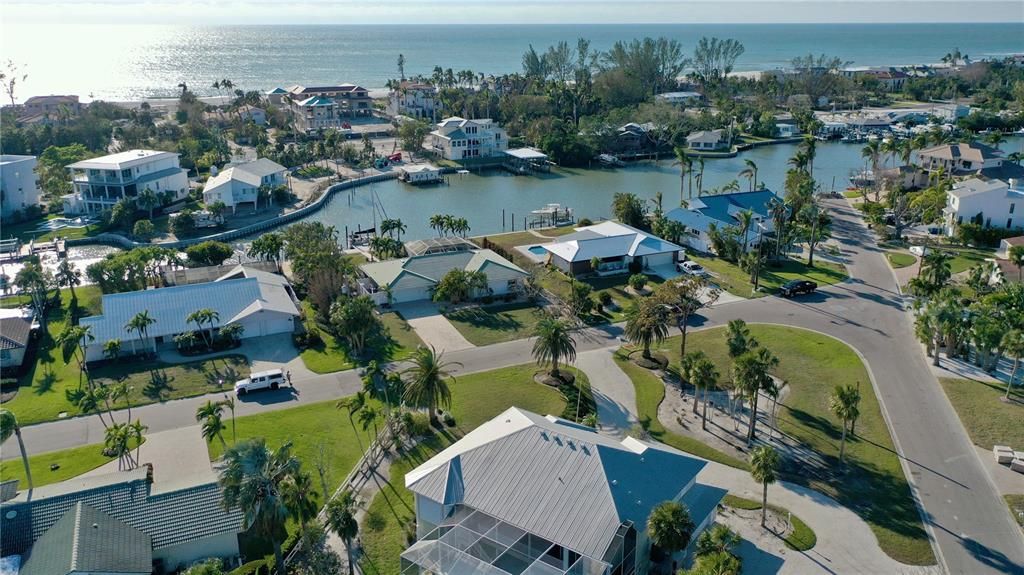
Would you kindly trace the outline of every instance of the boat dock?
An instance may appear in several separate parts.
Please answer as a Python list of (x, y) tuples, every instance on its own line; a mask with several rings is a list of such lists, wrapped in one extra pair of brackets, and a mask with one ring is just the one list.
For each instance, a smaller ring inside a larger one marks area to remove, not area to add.
[(57, 238), (48, 241), (40, 242), (33, 240), (24, 245), (19, 239), (0, 240), (0, 259), (7, 261), (19, 261), (28, 258), (32, 256), (51, 251), (56, 252), (58, 258), (63, 259), (67, 257), (67, 251), (66, 240)]

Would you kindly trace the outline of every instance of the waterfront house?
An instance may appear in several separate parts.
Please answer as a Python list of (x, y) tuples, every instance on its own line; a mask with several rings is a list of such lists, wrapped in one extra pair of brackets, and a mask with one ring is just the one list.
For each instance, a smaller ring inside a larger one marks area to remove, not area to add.
[(310, 86), (294, 85), (285, 89), (288, 98), (294, 102), (307, 101), (311, 98), (316, 97), (334, 102), (336, 107), (335, 111), (337, 116), (351, 118), (371, 116), (373, 111), (373, 101), (369, 95), (368, 90), (360, 86), (352, 84), (342, 84), (333, 86)]
[(442, 180), (440, 168), (428, 163), (421, 164), (404, 164), (397, 167), (399, 175), (399, 179), (404, 182), (412, 184), (423, 184), (436, 183)]
[(725, 136), (725, 130), (719, 129), (714, 130), (694, 132), (687, 136), (686, 140), (689, 148), (693, 150), (710, 151), (724, 149), (728, 143)]
[[(595, 430), (551, 415), (541, 416), (512, 406), (405, 475), (405, 486), (415, 495), (416, 541), (401, 554), (401, 573), (455, 575), (466, 573), (621, 574), (645, 575), (654, 571), (646, 525), (653, 508), (666, 501), (684, 503), (694, 524), (692, 542), (715, 520), (717, 506), (727, 491), (697, 482), (697, 476), (707, 463), (661, 444), (629, 438), (621, 440), (599, 434)], [(696, 543), (665, 562), (661, 568), (680, 563)]]
[[(519, 293), (525, 280), (529, 274), (492, 250), (478, 248), (466, 240), (455, 242), (444, 242), (443, 251), (433, 252), (429, 245), (411, 247), (408, 252), (422, 254), (398, 259), (363, 264), (360, 268), (364, 277), (359, 282), (361, 293), (368, 295), (379, 305), (387, 303), (402, 303), (432, 299), (434, 288), (449, 271), (459, 269), (469, 272), (483, 272), (487, 277), (487, 287), (485, 292), (474, 294), (474, 298), (487, 295), (496, 296)], [(429, 244), (428, 240), (413, 243)]]
[(440, 155), (443, 159), (456, 160), (501, 156), (508, 147), (507, 133), (496, 123), (489, 119), (468, 120), (460, 117), (451, 117), (440, 121), (428, 137), (427, 147)]
[[(575, 232), (562, 236), (555, 242), (540, 245), (550, 256), (548, 262), (566, 273), (577, 274), (595, 272), (602, 275), (628, 272), (631, 263), (637, 265), (642, 269), (656, 273), (660, 269), (673, 270), (683, 248), (677, 245), (627, 225), (612, 221), (607, 221), (595, 225), (578, 228)], [(601, 261), (596, 270), (591, 267), (594, 257)]]
[(0, 369), (7, 370), (18, 370), (22, 365), (31, 337), (33, 327), (31, 318), (18, 313), (0, 317)]
[(1012, 178), (1008, 183), (998, 179), (984, 180), (977, 178), (971, 178), (955, 184), (947, 193), (947, 204), (943, 210), (945, 231), (948, 236), (954, 236), (958, 225), (967, 222), (972, 222), (986, 228), (993, 227), (1008, 229), (1024, 228), (1024, 188), (1021, 181)]
[(770, 233), (774, 230), (769, 208), (773, 200), (781, 200), (774, 192), (767, 190), (727, 194), (709, 195), (688, 199), (688, 206), (674, 208), (665, 214), (666, 218), (679, 222), (686, 226), (685, 244), (700, 252), (711, 252), (711, 243), (709, 232), (713, 224), (720, 231), (729, 226), (738, 226), (737, 214), (749, 209), (753, 216), (753, 224), (747, 232), (747, 248), (754, 246), (758, 232)]
[(265, 94), (267, 101), (271, 103), (272, 105), (280, 107), (284, 102), (284, 98), (288, 95), (288, 91), (281, 87), (276, 87)]
[(917, 184), (922, 186), (928, 184), (928, 175), (941, 168), (947, 176), (957, 176), (986, 175), (1003, 167), (1003, 159), (1000, 151), (986, 145), (977, 142), (945, 144), (920, 150), (917, 155), (916, 164), (923, 172)]
[(238, 112), (244, 123), (250, 121), (259, 126), (264, 126), (267, 122), (266, 111), (258, 107), (250, 105), (246, 105), (239, 107)]
[(619, 127), (610, 143), (607, 151), (624, 156), (632, 156), (648, 154), (656, 150), (656, 141), (652, 134), (655, 129), (654, 123), (646, 123), (640, 124), (631, 122)]
[(187, 197), (189, 187), (187, 173), (179, 164), (179, 154), (161, 151), (136, 149), (73, 163), (68, 167), (74, 192), (62, 197), (65, 214), (96, 213), (109, 210), (123, 198), (135, 198), (147, 188), (161, 195), (168, 195), (169, 204)]
[(35, 171), (37, 160), (36, 156), (0, 154), (0, 221), (7, 222), (13, 216), (24, 215), (26, 209), (37, 207), (40, 202), (40, 195), (37, 176)]
[[(288, 281), (282, 276), (250, 268), (243, 267), (240, 273), (232, 273), (210, 282), (103, 295), (101, 302), (101, 314), (83, 318), (80, 323), (90, 328), (94, 339), (86, 344), (86, 361), (102, 360), (104, 343), (120, 338), (125, 354), (174, 347), (174, 337), (182, 333), (197, 331), (196, 325), (185, 320), (188, 315), (201, 308), (208, 308), (218, 312), (219, 320), (202, 328), (216, 333), (223, 326), (234, 323), (243, 326), (242, 339), (282, 333), (292, 333), (300, 315), (297, 306), (297, 299)], [(144, 340), (138, 331), (130, 331), (125, 327), (134, 316), (143, 311), (148, 311), (150, 317), (156, 320), (148, 329)]]
[(704, 103), (704, 97), (702, 93), (691, 91), (678, 91), (674, 92), (668, 92), (655, 95), (655, 100), (678, 106), (696, 106)]
[(44, 96), (34, 96), (27, 99), (24, 104), (17, 108), (18, 122), (24, 124), (38, 124), (49, 125), (61, 120), (74, 118), (80, 115), (83, 107), (77, 95), (48, 95)]
[[(239, 555), (238, 535), (242, 530), (242, 512), (238, 509), (224, 510), (221, 503), (222, 490), (216, 481), (177, 480), (154, 485), (151, 466), (145, 465), (132, 471), (84, 476), (18, 493), (15, 497), (0, 504), (0, 538), (4, 555), (29, 555), (22, 572), (31, 575), (75, 573), (160, 573), (171, 572), (210, 557), (234, 559)], [(82, 560), (77, 571), (63, 570), (64, 563), (77, 556)], [(174, 470), (162, 470), (172, 477)], [(94, 565), (95, 569), (85, 569), (83, 565)]]
[(296, 129), (307, 133), (313, 133), (321, 130), (342, 128), (345, 121), (340, 114), (340, 109), (337, 103), (331, 98), (319, 96), (312, 96), (301, 100), (292, 100), (289, 107), (295, 122)]
[(434, 121), (441, 110), (441, 106), (437, 96), (437, 90), (432, 84), (410, 81), (402, 81), (397, 88), (389, 92), (386, 112), (392, 117), (401, 115), (417, 119)]
[(234, 213), (238, 205), (244, 203), (252, 203), (256, 209), (260, 188), (270, 189), (287, 183), (285, 175), (288, 169), (267, 158), (260, 158), (254, 161), (226, 166), (222, 171), (208, 179), (203, 191), (203, 199), (207, 206), (221, 200)]

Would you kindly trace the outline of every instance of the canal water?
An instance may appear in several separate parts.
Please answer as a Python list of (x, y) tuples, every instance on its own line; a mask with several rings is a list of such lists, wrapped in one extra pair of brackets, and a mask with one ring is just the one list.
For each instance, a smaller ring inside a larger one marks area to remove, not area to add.
[[(671, 158), (655, 162), (636, 162), (619, 169), (554, 169), (549, 175), (515, 176), (502, 171), (490, 170), (481, 174), (449, 175), (449, 185), (417, 187), (397, 181), (378, 183), (335, 194), (328, 205), (308, 219), (335, 226), (340, 233), (371, 227), (384, 217), (400, 219), (409, 228), (403, 239), (416, 239), (436, 235), (427, 222), (432, 214), (447, 214), (468, 219), (472, 236), (512, 231), (512, 214), (516, 218), (515, 229), (521, 231), (525, 215), (550, 203), (572, 208), (577, 218), (610, 218), (612, 197), (616, 192), (631, 192), (644, 199), (652, 199), (661, 191), (665, 210), (678, 206), (680, 198), (679, 169)], [(747, 190), (750, 182), (738, 175), (745, 167), (745, 160), (752, 160), (758, 166), (758, 181), (782, 194), (788, 159), (796, 152), (796, 144), (781, 144), (756, 148), (741, 153), (737, 157), (705, 160), (703, 189), (707, 191), (738, 180), (741, 190)], [(818, 142), (813, 174), (823, 191), (846, 190), (850, 175), (866, 168), (861, 153), (862, 145)], [(1012, 138), (1002, 146), (1005, 152), (1019, 151), (1024, 145), (1024, 138)]]

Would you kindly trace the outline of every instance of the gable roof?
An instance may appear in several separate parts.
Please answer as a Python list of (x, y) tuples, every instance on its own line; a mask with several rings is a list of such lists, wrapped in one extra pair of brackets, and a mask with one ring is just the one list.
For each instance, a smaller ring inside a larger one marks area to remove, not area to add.
[(688, 208), (680, 207), (674, 208), (665, 214), (666, 218), (682, 223), (691, 229), (702, 231), (708, 231), (710, 223), (714, 223), (718, 226), (727, 225), (735, 225), (737, 221), (734, 215), (745, 210), (750, 210), (757, 216), (767, 218), (769, 214), (769, 201), (779, 198), (775, 193), (769, 190), (758, 190), (758, 191), (727, 194), (708, 195), (690, 200)]
[(336, 105), (335, 101), (329, 97), (317, 96), (313, 96), (299, 102), (298, 103), (299, 106), (308, 107), (331, 106)]
[(148, 535), (84, 503), (79, 501), (36, 541), (26, 562), (20, 571), (21, 575), (66, 575), (74, 573), (139, 574), (145, 575), (152, 571), (152, 540)]
[(239, 181), (255, 186), (261, 185), (263, 177), (286, 171), (285, 167), (267, 158), (258, 158), (257, 160), (236, 164), (230, 164), (218, 174), (210, 178), (206, 183), (204, 190), (210, 190), (234, 180)]
[(529, 275), (525, 271), (490, 249), (480, 249), (430, 254), (364, 264), (359, 268), (379, 286), (393, 286), (403, 275), (411, 275), (431, 284), (436, 284), (452, 269), (462, 269), (466, 271), (485, 271), (484, 268), (489, 265), (496, 265), (523, 276)]
[(652, 508), (661, 502), (675, 499), (692, 484), (705, 462), (662, 446), (628, 438), (620, 442), (590, 429), (552, 416), (544, 417), (513, 407), (481, 426), (406, 475), (406, 485), (411, 491), (434, 501), (466, 505), (589, 557), (601, 559), (622, 524), (644, 525)]
[(152, 338), (177, 334), (195, 329), (194, 325), (185, 321), (188, 315), (200, 308), (209, 308), (218, 312), (220, 318), (215, 327), (222, 326), (242, 319), (258, 311), (265, 310), (298, 316), (299, 312), (287, 290), (280, 283), (263, 281), (260, 276), (113, 294), (105, 294), (102, 299), (102, 315), (86, 317), (81, 320), (82, 325), (91, 327), (94, 341), (101, 344), (112, 339), (128, 341), (139, 338), (139, 334), (127, 331), (124, 326), (139, 312), (146, 310), (156, 321), (148, 330), (147, 337)]
[(32, 323), (30, 318), (12, 316), (0, 318), (0, 349), (6, 350), (23, 348), (27, 346), (30, 336)]
[[(5, 553), (23, 553), (80, 501), (146, 534), (152, 539), (152, 549), (159, 549), (225, 533), (241, 532), (243, 513), (238, 509), (224, 510), (221, 503), (222, 492), (216, 481), (158, 493), (152, 493), (148, 465), (132, 471), (78, 478), (33, 489), (30, 501), (24, 491), (15, 498), (0, 504), (0, 545)], [(174, 473), (170, 468), (164, 473)]]
[(964, 160), (974, 162), (982, 162), (986, 160), (998, 158), (1001, 156), (1001, 152), (992, 147), (976, 142), (945, 144), (924, 149), (919, 152), (919, 156), (924, 157), (934, 157), (947, 160)]
[(557, 241), (547, 244), (541, 244), (542, 248), (564, 260), (572, 262), (588, 261), (594, 257), (601, 258), (627, 256), (637, 257), (663, 253), (681, 251), (682, 247), (627, 225), (612, 221), (607, 221), (599, 224), (579, 228), (576, 232), (563, 236)]
[(120, 170), (151, 162), (156, 160), (168, 158), (178, 158), (179, 154), (170, 152), (144, 149), (135, 149), (89, 159), (70, 164), (66, 168), (77, 169), (99, 169), (103, 170), (112, 169)]
[(705, 131), (700, 131), (692, 133), (686, 137), (687, 142), (706, 142), (717, 143), (721, 141), (723, 136), (724, 131), (720, 129)]

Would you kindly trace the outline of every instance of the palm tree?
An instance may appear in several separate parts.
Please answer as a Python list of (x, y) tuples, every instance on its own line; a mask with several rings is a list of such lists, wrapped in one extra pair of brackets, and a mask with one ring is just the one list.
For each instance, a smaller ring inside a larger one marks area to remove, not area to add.
[(808, 133), (804, 135), (799, 147), (807, 161), (807, 173), (813, 176), (814, 161), (816, 156), (816, 140), (813, 134)]
[(352, 542), (358, 534), (359, 526), (355, 516), (357, 505), (355, 498), (351, 491), (346, 490), (328, 502), (326, 511), (327, 515), (327, 525), (343, 540), (348, 558), (349, 574), (354, 575), (354, 564), (352, 560)]
[(215, 402), (208, 400), (206, 403), (198, 408), (196, 414), (196, 421), (201, 423), (202, 435), (207, 442), (211, 442), (216, 438), (221, 441), (222, 447), (226, 448), (227, 444), (223, 437), (223, 432), (226, 428), (222, 420), (222, 410), (223, 406), (221, 402)]
[(122, 347), (121, 340), (116, 338), (106, 341), (103, 348), (103, 354), (106, 359), (116, 362), (120, 355)]
[(729, 321), (727, 325), (727, 345), (730, 358), (735, 359), (759, 345), (756, 339), (752, 337), (745, 321), (741, 319), (735, 319)]
[(360, 452), (364, 451), (359, 433), (356, 429), (354, 418), (356, 414), (360, 412), (366, 404), (367, 396), (366, 392), (361, 391), (349, 397), (339, 400), (336, 404), (336, 409), (346, 409), (348, 412), (348, 416), (360, 448)]
[(75, 326), (69, 325), (56, 337), (55, 342), (62, 349), (62, 356), (65, 363), (69, 363), (73, 356), (77, 360), (80, 370), (79, 386), (81, 382), (81, 375), (85, 373), (87, 382), (91, 387), (91, 380), (88, 371), (84, 349), (87, 342), (93, 341), (94, 337), (91, 332), (91, 326)]
[(880, 139), (875, 139), (867, 142), (867, 143), (862, 149), (861, 154), (863, 158), (870, 160), (873, 173), (875, 173), (877, 183), (877, 174), (879, 166), (879, 160), (882, 150), (882, 143)]
[(243, 530), (252, 529), (260, 536), (273, 544), (277, 573), (286, 573), (280, 544), (286, 535), (285, 524), (291, 513), (282, 494), (283, 483), (300, 471), (300, 461), (291, 454), (291, 443), (287, 442), (275, 451), (269, 448), (263, 439), (253, 439), (227, 448), (223, 459), (224, 463), (219, 473), (219, 479), (222, 489), (222, 504), (226, 510), (237, 508), (243, 512)]
[(33, 488), (33, 484), (30, 465), (20, 428), (16, 417), (14, 413), (4, 408), (0, 408), (0, 444), (4, 443), (13, 435), (16, 435), (25, 471), (29, 491), (31, 492)]
[[(211, 350), (213, 346), (213, 324), (219, 321), (219, 312), (209, 308), (202, 308), (189, 314), (186, 318), (186, 323), (195, 323), (198, 329), (201, 333), (204, 340)], [(202, 327), (208, 323), (210, 327), (209, 332), (209, 337), (207, 337), (207, 332)]]
[(748, 242), (748, 233), (753, 222), (754, 218), (752, 210), (747, 209), (740, 211), (735, 214), (739, 227), (739, 232), (742, 237), (742, 252), (746, 254)]
[(752, 478), (763, 486), (761, 524), (763, 529), (766, 525), (767, 499), (768, 485), (777, 481), (777, 471), (780, 461), (778, 453), (771, 447), (766, 445), (761, 445), (754, 449), (752, 453), (750, 462), (751, 470), (751, 474)]
[(451, 393), (449, 382), (454, 383), (455, 379), (448, 370), (453, 366), (463, 367), (461, 363), (443, 361), (443, 353), (436, 351), (433, 346), (417, 348), (412, 357), (411, 361), (413, 365), (402, 372), (406, 387), (404, 398), (409, 404), (417, 406), (427, 406), (431, 423), (436, 422), (436, 410), (438, 406), (449, 408), (451, 401)]
[[(135, 314), (125, 326), (125, 330), (130, 333), (134, 331), (139, 334), (139, 339), (144, 342), (147, 338), (148, 328), (152, 325), (156, 323), (156, 319), (150, 316), (148, 310), (144, 310)], [(132, 340), (132, 345), (133, 355), (135, 352), (135, 340)], [(155, 339), (152, 347), (155, 353), (155, 341)]]
[(687, 508), (683, 503), (674, 501), (667, 501), (659, 504), (651, 511), (647, 521), (647, 535), (652, 545), (669, 556), (688, 547), (692, 537), (695, 526)]
[[(134, 423), (129, 424), (129, 430), (130, 439), (135, 442), (136, 448), (136, 453), (135, 460), (136, 466), (141, 465), (140, 457), (140, 452), (143, 441), (144, 433), (148, 430), (148, 426), (142, 424), (140, 420), (136, 419)], [(129, 415), (130, 413), (130, 406), (129, 408)]]
[(841, 464), (844, 460), (845, 448), (845, 443), (847, 435), (848, 424), (852, 421), (856, 420), (859, 415), (859, 410), (860, 394), (858, 389), (851, 385), (841, 386), (837, 385), (829, 399), (829, 408), (832, 413), (842, 421), (842, 433), (839, 460)]
[(992, 146), (997, 150), (1001, 149), (1000, 148), (1001, 144), (1005, 142), (1005, 138), (1003, 134), (998, 130), (994, 130), (985, 137), (985, 143), (986, 143)]
[(161, 198), (156, 192), (147, 187), (139, 193), (136, 201), (140, 207), (148, 210), (149, 221), (153, 219), (153, 209), (161, 204)]
[(698, 173), (697, 177), (698, 187), (698, 197), (702, 196), (702, 188), (704, 171), (705, 165), (705, 161), (703, 156), (698, 157)]
[(918, 275), (923, 277), (924, 281), (928, 283), (935, 291), (941, 289), (952, 276), (951, 267), (951, 263), (954, 258), (949, 252), (943, 250), (933, 249), (926, 254), (922, 259)]
[(1016, 245), (1009, 248), (1008, 260), (1018, 268), (1018, 282), (1024, 282), (1024, 245)]
[(536, 338), (532, 350), (533, 355), (538, 364), (550, 363), (551, 369), (549, 373), (552, 378), (561, 379), (558, 367), (560, 358), (570, 362), (575, 361), (576, 355), (576, 343), (566, 323), (554, 317), (546, 316), (538, 322), (533, 334)]
[(129, 443), (132, 436), (131, 430), (129, 424), (113, 422), (105, 431), (105, 453), (118, 456), (118, 469), (123, 470), (132, 466), (132, 460), (130, 447)]
[(753, 160), (745, 159), (744, 163), (746, 167), (741, 171), (739, 172), (738, 176), (748, 178), (749, 184), (748, 191), (752, 191), (756, 188), (757, 182), (758, 166)]
[(219, 402), (221, 405), (228, 408), (231, 414), (232, 438), (234, 444), (237, 440), (236, 434), (235, 411), (235, 400), (226, 394), (225, 393), (224, 399)]
[(778, 358), (765, 348), (760, 348), (756, 351), (750, 351), (736, 359), (733, 366), (733, 380), (735, 384), (744, 394), (751, 407), (748, 425), (747, 442), (751, 443), (755, 436), (759, 397), (762, 390), (771, 391), (774, 386), (774, 381), (769, 372), (778, 365)]
[(634, 302), (627, 313), (627, 321), (624, 332), (629, 341), (643, 346), (642, 358), (652, 360), (650, 348), (652, 344), (662, 342), (668, 335), (668, 321), (667, 312), (660, 302), (653, 299), (645, 299)]
[(680, 204), (684, 203), (684, 190), (687, 179), (689, 175), (690, 183), (690, 195), (692, 198), (692, 161), (687, 155), (686, 148), (677, 146), (673, 149), (677, 160), (673, 165), (680, 166)]
[(70, 291), (72, 302), (77, 302), (77, 296), (74, 288), (81, 284), (82, 273), (66, 258), (61, 260), (54, 275), (56, 282), (59, 287), (67, 287)]
[(689, 378), (691, 382), (695, 387), (695, 408), (696, 406), (696, 388), (703, 388), (702, 425), (702, 429), (706, 430), (708, 396), (708, 391), (717, 384), (719, 373), (714, 363), (708, 358), (702, 354), (691, 362), (689, 373)]
[(438, 238), (442, 236), (445, 229), (445, 216), (440, 214), (435, 214), (429, 218), (429, 224), (430, 228), (436, 230), (438, 234)]
[(285, 480), (282, 484), (282, 496), (291, 516), (299, 521), (300, 527), (304, 530), (308, 521), (317, 515), (318, 507), (315, 497), (316, 493), (311, 476), (307, 473), (296, 472)]
[(1017, 329), (1013, 329), (1004, 334), (1001, 341), (1001, 346), (1004, 352), (1014, 358), (1013, 367), (1007, 383), (1006, 391), (1004, 395), (1004, 399), (1009, 399), (1011, 388), (1015, 380), (1021, 360), (1024, 356), (1024, 331)]
[(701, 556), (710, 554), (723, 553), (732, 554), (742, 541), (742, 538), (725, 525), (716, 523), (710, 528), (704, 531), (699, 537), (697, 542), (696, 555)]

